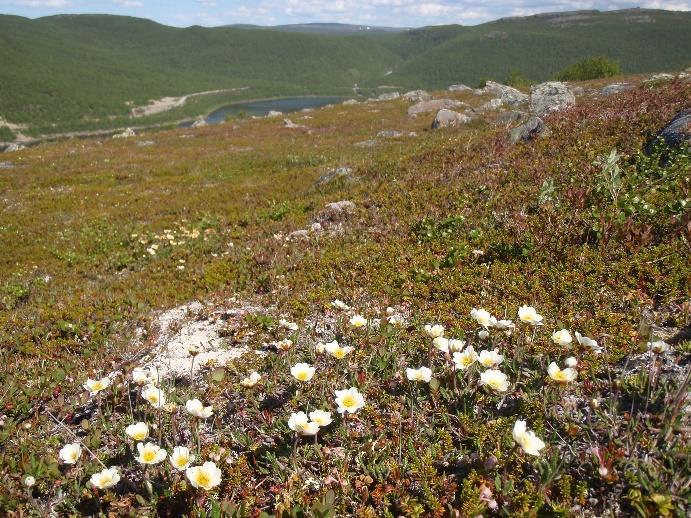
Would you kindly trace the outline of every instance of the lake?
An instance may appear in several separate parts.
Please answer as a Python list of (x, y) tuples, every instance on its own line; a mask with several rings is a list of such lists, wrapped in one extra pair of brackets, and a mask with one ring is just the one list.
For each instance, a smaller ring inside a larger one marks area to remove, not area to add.
[(209, 115), (205, 119), (208, 124), (218, 124), (224, 122), (228, 116), (235, 116), (242, 112), (248, 116), (265, 116), (271, 111), (278, 111), (284, 113), (288, 113), (300, 111), (306, 108), (317, 108), (341, 102), (346, 99), (343, 97), (329, 96), (319, 97), (303, 97), (283, 98), (267, 100), (240, 102), (227, 105), (216, 110)]

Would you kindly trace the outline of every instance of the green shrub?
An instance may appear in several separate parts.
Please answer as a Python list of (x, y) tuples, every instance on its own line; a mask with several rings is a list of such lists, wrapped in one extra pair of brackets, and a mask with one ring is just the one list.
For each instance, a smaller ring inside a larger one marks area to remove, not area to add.
[(521, 71), (517, 70), (512, 70), (507, 77), (504, 82), (504, 84), (517, 88), (527, 87), (531, 85), (532, 81), (525, 76)]
[(578, 81), (617, 76), (620, 72), (620, 67), (618, 62), (609, 59), (605, 57), (592, 57), (590, 58), (585, 58), (572, 65), (557, 75), (557, 79), (564, 81)]
[(0, 141), (10, 142), (15, 140), (15, 134), (6, 126), (0, 126)]

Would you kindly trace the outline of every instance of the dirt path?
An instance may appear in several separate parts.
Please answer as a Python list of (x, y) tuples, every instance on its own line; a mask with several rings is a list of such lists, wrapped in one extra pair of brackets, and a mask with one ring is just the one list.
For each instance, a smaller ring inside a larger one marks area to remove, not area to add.
[(164, 97), (160, 99), (150, 101), (149, 105), (136, 107), (132, 108), (131, 115), (136, 118), (153, 115), (168, 111), (185, 105), (188, 100), (195, 97), (220, 93), (236, 92), (248, 89), (250, 87), (239, 87), (241, 88), (215, 90), (198, 92), (178, 97)]

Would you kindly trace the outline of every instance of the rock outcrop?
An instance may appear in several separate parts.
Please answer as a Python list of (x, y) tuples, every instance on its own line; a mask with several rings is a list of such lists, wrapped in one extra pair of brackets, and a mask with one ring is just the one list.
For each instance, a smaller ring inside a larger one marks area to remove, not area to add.
[(467, 115), (447, 109), (440, 109), (437, 113), (432, 123), (431, 128), (434, 129), (453, 127), (470, 122), (471, 119)]
[(267, 113), (266, 117), (278, 117), (283, 115), (283, 113), (279, 111), (272, 110)]
[(645, 151), (648, 155), (653, 151), (655, 144), (661, 140), (668, 146), (674, 148), (678, 148), (684, 145), (691, 146), (691, 109), (685, 109), (677, 114), (664, 128), (657, 133), (655, 137), (648, 142), (645, 147)]
[(21, 144), (15, 143), (11, 143), (5, 148), (4, 152), (12, 152), (19, 151), (25, 149), (25, 146)]
[(483, 104), (480, 108), (480, 110), (485, 111), (491, 111), (499, 109), (503, 104), (503, 102), (501, 98), (495, 98)]
[(427, 91), (423, 90), (415, 90), (406, 93), (402, 96), (404, 100), (417, 102), (420, 101), (426, 101), (431, 99), (431, 95)]
[(572, 105), (576, 102), (574, 94), (569, 89), (566, 84), (559, 82), (545, 82), (531, 87), (530, 106), (531, 112), (538, 116), (552, 112), (559, 111)]
[(351, 167), (339, 167), (327, 171), (326, 173), (319, 177), (319, 179), (315, 182), (315, 186), (319, 187), (327, 184), (338, 179), (342, 179), (345, 181), (352, 181), (352, 173), (353, 171)]
[(603, 87), (600, 91), (601, 94), (606, 96), (613, 95), (629, 90), (633, 88), (633, 86), (627, 83), (614, 83)]
[(116, 134), (111, 137), (115, 139), (124, 138), (128, 138), (136, 136), (136, 135), (135, 131), (131, 128), (127, 128), (126, 130), (121, 133)]
[(193, 124), (190, 126), (194, 128), (207, 126), (207, 123), (205, 119), (201, 118), (196, 120), (195, 120)]
[(464, 84), (453, 84), (455, 85), (450, 85), (447, 90), (449, 91), (456, 92), (470, 91), (474, 89)]
[(355, 213), (356, 209), (356, 204), (349, 200), (343, 200), (341, 201), (328, 203), (317, 216), (314, 222), (319, 223), (324, 226), (330, 224), (343, 222), (350, 218), (351, 215)]
[(527, 102), (529, 98), (529, 95), (523, 93), (517, 89), (512, 87), (491, 81), (487, 81), (486, 85), (481, 91), (482, 94), (489, 94), (501, 99), (503, 103), (509, 106), (517, 106)]
[(377, 100), (381, 101), (385, 101), (394, 100), (400, 98), (401, 96), (399, 92), (391, 92), (389, 93), (384, 93), (379, 95), (377, 99)]

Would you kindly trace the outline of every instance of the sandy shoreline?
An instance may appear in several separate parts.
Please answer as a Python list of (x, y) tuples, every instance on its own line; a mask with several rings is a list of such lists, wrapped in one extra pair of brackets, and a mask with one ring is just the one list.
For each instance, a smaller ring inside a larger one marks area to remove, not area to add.
[(148, 105), (135, 107), (131, 111), (132, 118), (140, 118), (161, 113), (184, 106), (188, 100), (194, 97), (213, 94), (235, 92), (249, 89), (249, 87), (238, 87), (240, 88), (214, 90), (198, 92), (177, 97), (164, 97), (160, 99), (150, 101)]

